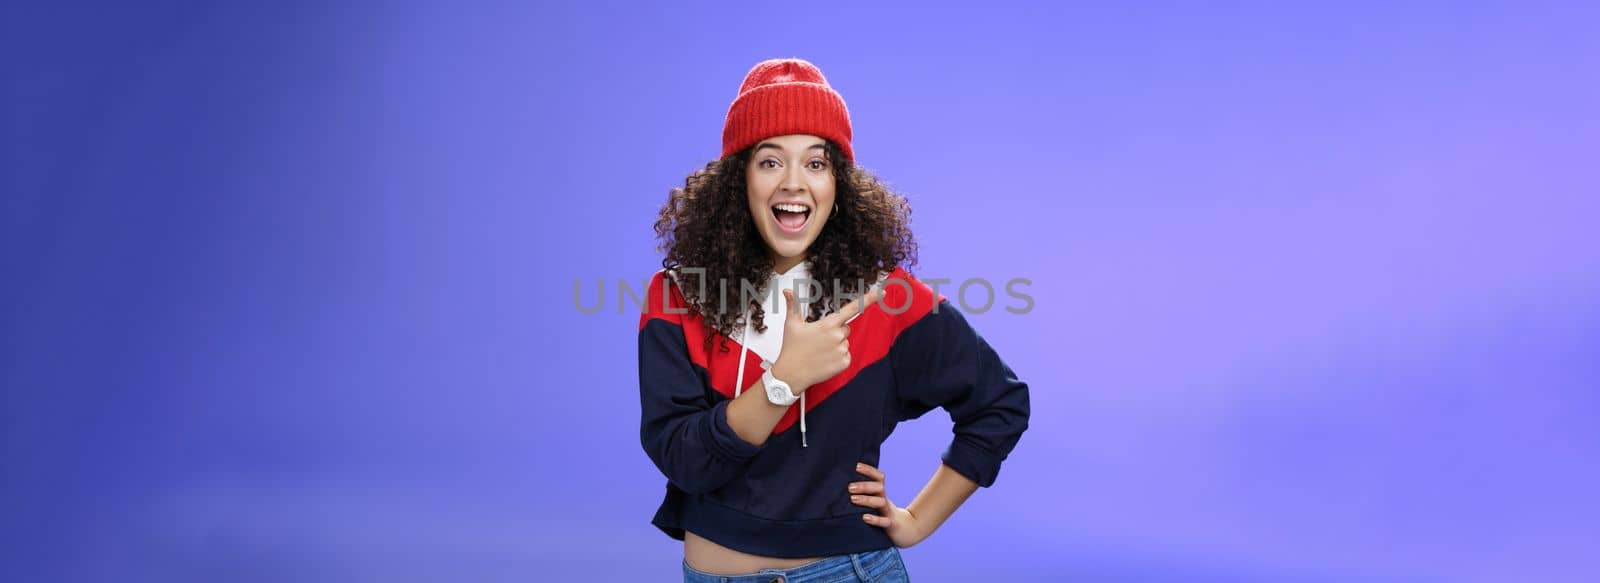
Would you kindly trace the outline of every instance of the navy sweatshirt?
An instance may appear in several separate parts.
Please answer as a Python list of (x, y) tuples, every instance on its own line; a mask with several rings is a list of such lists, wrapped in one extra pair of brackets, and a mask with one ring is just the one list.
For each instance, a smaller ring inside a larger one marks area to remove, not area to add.
[[(803, 448), (798, 428), (800, 402), (793, 404), (761, 447), (742, 440), (727, 423), (727, 405), (737, 392), (760, 380), (764, 359), (727, 337), (728, 351), (719, 346), (725, 338), (689, 308), (674, 279), (663, 269), (652, 278), (639, 324), (640, 436), (644, 451), (667, 479), (665, 497), (651, 522), (672, 538), (682, 540), (686, 530), (734, 550), (771, 557), (817, 557), (876, 550), (894, 546), (882, 528), (865, 523), (860, 516), (877, 510), (850, 503), (847, 484), (868, 479), (854, 472), (857, 461), (878, 467), (880, 446), (900, 421), (914, 419), (935, 408), (944, 408), (954, 423), (952, 440), (941, 456), (943, 463), (985, 488), (995, 482), (1001, 464), (1027, 427), (1029, 412), (1028, 389), (950, 301), (898, 267), (881, 284), (885, 297), (850, 323), (851, 366), (805, 392), (807, 443)], [(745, 354), (744, 379), (737, 379), (740, 355)], [(703, 342), (707, 335), (716, 335), (709, 351)], [(784, 316), (768, 312), (765, 322)]]

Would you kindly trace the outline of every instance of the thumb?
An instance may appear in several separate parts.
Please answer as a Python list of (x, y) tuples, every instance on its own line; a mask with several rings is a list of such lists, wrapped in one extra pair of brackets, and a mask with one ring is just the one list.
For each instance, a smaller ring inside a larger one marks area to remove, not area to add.
[(785, 299), (787, 313), (786, 316), (789, 322), (802, 322), (803, 319), (801, 315), (799, 305), (795, 298), (794, 290), (784, 289), (782, 293)]

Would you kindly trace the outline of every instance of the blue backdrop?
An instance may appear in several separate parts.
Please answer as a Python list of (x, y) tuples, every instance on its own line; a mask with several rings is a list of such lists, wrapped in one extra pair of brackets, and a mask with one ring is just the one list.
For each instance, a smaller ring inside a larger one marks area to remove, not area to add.
[[(668, 3), (555, 5), (86, 4), (51, 2), (5, 8), (0, 324), (3, 570), (7, 581), (535, 581), (591, 574), (602, 579), (671, 580), (682, 550), (648, 523), (665, 483), (637, 445), (636, 308), (617, 299), (618, 279), (640, 286), (659, 265), (650, 226), (667, 191), (719, 153), (722, 118), (743, 74), (759, 59), (796, 55), (817, 63), (850, 105), (858, 160), (912, 200), (923, 277), (1032, 279), (1033, 312), (973, 314), (970, 319), (1032, 387), (1034, 421), (993, 488), (981, 491), (932, 539), (904, 553), (915, 580), (1274, 581), (1579, 581), (1600, 571), (1600, 358), (1600, 174), (1600, 11), (1582, 2), (1175, 3), (930, 6)], [(934, 413), (900, 428), (883, 452), (892, 498), (906, 504), (934, 469), (949, 421)], [(574, 306), (575, 285), (591, 299), (603, 281), (607, 309), (586, 316)]]

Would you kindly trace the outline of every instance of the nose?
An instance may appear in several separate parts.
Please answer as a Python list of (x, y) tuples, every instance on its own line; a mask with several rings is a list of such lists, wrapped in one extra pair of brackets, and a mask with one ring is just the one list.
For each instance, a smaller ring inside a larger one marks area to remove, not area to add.
[(795, 165), (790, 165), (784, 172), (783, 180), (781, 186), (783, 190), (791, 192), (803, 192), (805, 188), (805, 183), (803, 179), (803, 169)]

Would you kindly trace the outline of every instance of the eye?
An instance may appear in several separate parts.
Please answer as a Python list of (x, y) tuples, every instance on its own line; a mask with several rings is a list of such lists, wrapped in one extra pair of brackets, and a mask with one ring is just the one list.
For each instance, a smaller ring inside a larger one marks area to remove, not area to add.
[(820, 159), (814, 159), (809, 162), (808, 165), (811, 169), (816, 170), (822, 170), (827, 168), (827, 161)]
[(758, 167), (768, 169), (776, 167), (777, 161), (769, 158), (758, 162)]

